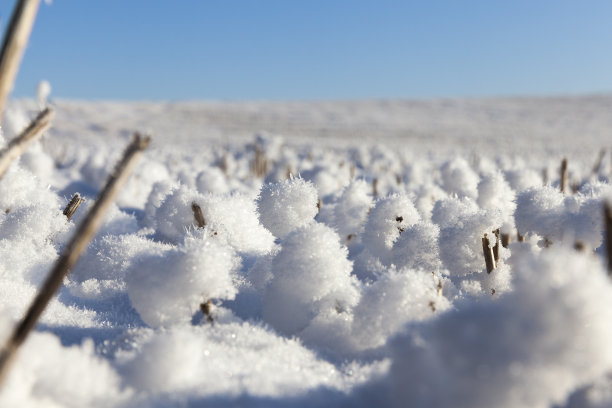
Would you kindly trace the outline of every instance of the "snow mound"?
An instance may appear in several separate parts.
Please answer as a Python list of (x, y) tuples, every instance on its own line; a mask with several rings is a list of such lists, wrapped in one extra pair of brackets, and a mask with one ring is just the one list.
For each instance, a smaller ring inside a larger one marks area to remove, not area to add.
[(406, 334), (398, 337), (393, 344), (394, 360), (391, 373), (396, 406), (515, 407), (519, 406), (546, 407), (563, 402), (572, 390), (593, 381), (612, 368), (612, 351), (608, 345), (612, 330), (609, 323), (612, 316), (612, 285), (597, 259), (564, 248), (552, 249), (537, 254), (524, 250), (514, 263), (515, 289), (497, 301), (467, 304), (426, 323), (409, 326)]
[(264, 185), (257, 200), (257, 206), (261, 223), (278, 238), (283, 238), (296, 229), (307, 224), (313, 220), (317, 213), (317, 204), (318, 198), (317, 191), (312, 183), (300, 178), (294, 178), (283, 181)]
[(305, 328), (316, 315), (332, 310), (336, 313), (345, 313), (356, 304), (359, 295), (355, 278), (350, 277), (352, 264), (347, 258), (348, 250), (340, 244), (338, 235), (330, 228), (322, 224), (314, 222), (306, 226), (297, 229), (281, 242), (282, 248), (272, 261), (271, 269), (272, 277), (266, 289), (263, 301), (263, 318), (277, 330), (288, 335), (296, 334)]
[(231, 248), (221, 244), (214, 238), (203, 237), (202, 239), (187, 238), (181, 246), (161, 251), (152, 255), (143, 257), (130, 268), (126, 277), (127, 289), (130, 300), (144, 322), (152, 327), (168, 326), (188, 323), (201, 304), (211, 299), (233, 299), (236, 293), (232, 275), (239, 262)]

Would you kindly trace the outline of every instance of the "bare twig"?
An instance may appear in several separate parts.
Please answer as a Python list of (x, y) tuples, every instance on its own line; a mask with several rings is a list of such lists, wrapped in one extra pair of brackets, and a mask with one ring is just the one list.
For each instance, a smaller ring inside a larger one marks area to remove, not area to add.
[(567, 167), (568, 163), (567, 158), (563, 158), (562, 163), (561, 161), (560, 176), (560, 189), (562, 193), (566, 193), (567, 181)]
[(193, 202), (192, 205), (192, 209), (194, 216), (194, 218), (199, 228), (201, 228), (205, 227), (206, 223), (200, 206), (195, 202)]
[(493, 234), (494, 232), (496, 238), (496, 242), (492, 249), (494, 257), (496, 263), (498, 263), (500, 258), (500, 230), (499, 228), (493, 231)]
[(69, 221), (73, 215), (76, 211), (83, 201), (79, 193), (76, 193), (72, 198), (63, 211), (63, 213), (67, 218)]
[(378, 197), (378, 178), (374, 178), (372, 181), (372, 193), (375, 198)]
[(490, 247), (489, 239), (487, 238), (487, 234), (485, 233), (483, 238), (482, 239), (483, 254), (484, 254), (485, 261), (487, 272), (488, 273), (490, 274), (496, 267), (495, 259), (494, 258), (493, 251)]
[(501, 236), (501, 241), (502, 247), (507, 248), (508, 248), (511, 238), (510, 239), (510, 234), (506, 233), (502, 233)]
[(12, 90), (18, 69), (31, 32), (32, 28), (39, 6), (41, 0), (18, 0), (16, 4), (8, 27), (4, 37), (0, 54), (0, 124), (2, 121), (2, 117), (7, 99)]
[(0, 151), (0, 179), (5, 174), (10, 164), (24, 152), (30, 144), (36, 140), (50, 125), (51, 120), (54, 116), (54, 111), (50, 108), (46, 108), (38, 114), (21, 134), (11, 140), (5, 148)]
[(75, 264), (102, 223), (103, 216), (122, 186), (126, 182), (137, 159), (150, 142), (150, 138), (146, 137), (142, 138), (136, 134), (114, 171), (110, 176), (103, 190), (99, 195), (97, 200), (69, 242), (64, 249), (27, 312), (6, 343), (0, 353), (0, 385), (5, 377), (9, 366), (19, 348), (35, 325), (40, 316), (53, 296), (61, 285), (64, 278)]

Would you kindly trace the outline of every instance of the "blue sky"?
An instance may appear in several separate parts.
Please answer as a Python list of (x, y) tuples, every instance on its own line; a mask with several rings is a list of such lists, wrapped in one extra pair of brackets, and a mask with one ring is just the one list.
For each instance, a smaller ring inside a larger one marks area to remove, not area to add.
[[(477, 96), (564, 94), (612, 92), (612, 0), (515, 0), (511, 1), (475, 0), (370, 1), (356, 0), (177, 0), (54, 0), (51, 5), (42, 3), (14, 91), (14, 96), (33, 96), (39, 79), (48, 79), (53, 88), (53, 96), (66, 98), (154, 100), (211, 99), (281, 99), (419, 98)], [(0, 0), (0, 15), (3, 31), (10, 17), (14, 0)]]

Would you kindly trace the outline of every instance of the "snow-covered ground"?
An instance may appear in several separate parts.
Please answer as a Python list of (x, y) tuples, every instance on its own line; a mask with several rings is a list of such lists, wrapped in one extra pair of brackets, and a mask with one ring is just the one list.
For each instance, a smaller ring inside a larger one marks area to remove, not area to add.
[[(577, 97), (401, 101), (273, 102), (114, 102), (52, 101), (57, 113), (52, 129), (19, 160), (0, 181), (0, 341), (6, 337), (25, 310), (61, 250), (89, 208), (135, 130), (152, 134), (153, 140), (98, 233), (21, 351), (0, 394), (1, 407), (183, 407), (187, 406), (468, 407), (612, 407), (612, 284), (607, 275), (602, 202), (611, 197), (612, 94)], [(4, 116), (2, 144), (14, 137), (37, 111), (35, 101), (13, 100)], [(508, 248), (500, 248), (498, 267), (488, 274), (485, 267), (482, 239), (485, 233), (494, 245), (496, 229), (512, 238)], [(60, 211), (77, 191), (87, 199), (69, 222)], [(559, 167), (563, 157), (569, 159), (567, 193), (561, 193)], [(193, 209), (199, 208), (206, 224), (199, 228)], [(517, 243), (517, 229), (527, 240)]]

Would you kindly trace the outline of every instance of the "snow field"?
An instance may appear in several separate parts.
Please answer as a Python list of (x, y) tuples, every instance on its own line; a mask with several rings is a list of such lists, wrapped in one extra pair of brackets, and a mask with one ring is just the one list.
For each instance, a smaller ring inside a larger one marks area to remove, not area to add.
[[(292, 143), (291, 139), (260, 133), (246, 143), (199, 146), (191, 150), (156, 147), (147, 152), (98, 233), (43, 317), (37, 331), (27, 340), (0, 395), (0, 405), (65, 407), (98, 406), (372, 406), (432, 406), (499, 407), (604, 406), (612, 404), (612, 353), (609, 349), (612, 287), (606, 274), (602, 206), (611, 193), (607, 161), (594, 176), (588, 166), (571, 165), (572, 177), (581, 179), (576, 194), (561, 194), (553, 171), (546, 183), (541, 176), (542, 161), (518, 160), (511, 151), (495, 159), (462, 155), (405, 154), (379, 143), (325, 147)], [(101, 142), (89, 147), (59, 127), (12, 167), (0, 182), (0, 336), (5, 337), (26, 308), (65, 243), (90, 206), (111, 169), (119, 148)], [(517, 229), (528, 238), (501, 249), (498, 267), (486, 273), (481, 240), (485, 232), (494, 246), (496, 229), (516, 240)], [(13, 108), (6, 113), (5, 141), (27, 122), (27, 110)], [(69, 222), (62, 214), (62, 208), (77, 190), (87, 199)], [(255, 161), (268, 168), (266, 178), (253, 175)], [(203, 316), (201, 305), (209, 301), (209, 316)], [(572, 248), (577, 240), (587, 248), (580, 252)], [(195, 218), (196, 206), (202, 214), (203, 225)], [(49, 146), (52, 136), (62, 145)]]

